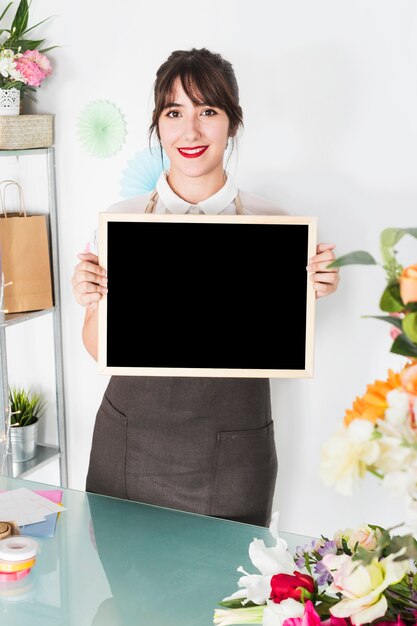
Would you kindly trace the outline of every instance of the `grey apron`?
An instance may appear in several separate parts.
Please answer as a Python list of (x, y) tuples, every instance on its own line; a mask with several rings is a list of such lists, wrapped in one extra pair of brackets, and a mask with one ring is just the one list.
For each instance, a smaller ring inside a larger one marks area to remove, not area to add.
[[(268, 527), (270, 519), (277, 472), (277, 459), (271, 410), (269, 379), (192, 377), (116, 376), (111, 378), (96, 417), (86, 487), (86, 491), (207, 515)], [(153, 191), (146, 212), (153, 212), (157, 201), (157, 193)], [(235, 201), (238, 214), (244, 212), (238, 195)]]

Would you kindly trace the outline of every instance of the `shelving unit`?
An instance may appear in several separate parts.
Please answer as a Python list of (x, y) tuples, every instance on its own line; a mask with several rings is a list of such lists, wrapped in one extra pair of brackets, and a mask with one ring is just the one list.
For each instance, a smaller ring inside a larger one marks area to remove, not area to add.
[[(26, 157), (30, 155), (44, 155), (46, 160), (48, 183), (48, 202), (50, 245), (54, 299), (54, 307), (49, 309), (25, 313), (9, 314), (0, 311), (0, 474), (16, 477), (23, 477), (32, 471), (41, 467), (59, 457), (60, 473), (60, 481), (62, 486), (67, 487), (67, 467), (63, 368), (59, 269), (57, 213), (55, 175), (55, 160), (53, 148), (43, 148), (26, 150), (0, 150), (0, 158), (6, 156)], [(8, 396), (7, 345), (6, 340), (8, 327), (12, 325), (21, 324), (43, 315), (52, 315), (53, 321), (56, 406), (56, 414), (58, 446), (38, 444), (37, 456), (30, 461), (18, 463), (12, 463), (10, 442), (8, 436), (10, 415)]]

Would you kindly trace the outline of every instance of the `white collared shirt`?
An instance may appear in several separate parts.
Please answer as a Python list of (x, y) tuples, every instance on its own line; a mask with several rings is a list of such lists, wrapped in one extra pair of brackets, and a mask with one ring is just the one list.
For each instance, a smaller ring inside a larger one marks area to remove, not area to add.
[(238, 189), (235, 184), (231, 176), (227, 174), (227, 179), (223, 187), (217, 192), (208, 198), (195, 205), (188, 203), (177, 195), (170, 186), (167, 180), (168, 172), (162, 172), (157, 182), (156, 187), (158, 194), (158, 201), (155, 209), (155, 213), (172, 213), (177, 214), (192, 213), (202, 213), (210, 215), (219, 214), (232, 214), (236, 213), (236, 209), (234, 201), (238, 193)]
[[(226, 171), (227, 179), (223, 187), (213, 195), (194, 206), (178, 196), (169, 185), (166, 178), (168, 172), (161, 173), (156, 185), (158, 197), (154, 212), (161, 214), (171, 213), (184, 214), (188, 213), (223, 214), (236, 214), (235, 198), (238, 193), (243, 207), (243, 214), (252, 215), (287, 215), (289, 212), (274, 203), (254, 194), (238, 190), (230, 174)], [(106, 211), (117, 213), (144, 213), (149, 203), (152, 192), (118, 202), (110, 206)], [(98, 247), (97, 230), (88, 244), (92, 253), (97, 254)]]

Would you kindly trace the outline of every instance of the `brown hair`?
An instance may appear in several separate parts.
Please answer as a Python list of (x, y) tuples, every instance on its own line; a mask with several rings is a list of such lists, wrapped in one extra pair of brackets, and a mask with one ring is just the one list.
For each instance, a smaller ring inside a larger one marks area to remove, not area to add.
[(220, 54), (214, 53), (205, 48), (198, 49), (193, 48), (189, 50), (179, 50), (172, 52), (168, 58), (157, 71), (154, 86), (154, 96), (155, 106), (152, 117), (152, 122), (149, 128), (149, 144), (150, 146), (153, 132), (156, 131), (161, 150), (161, 158), (163, 154), (158, 125), (158, 120), (171, 96), (175, 79), (179, 76), (183, 89), (195, 105), (204, 103), (224, 110), (229, 118), (229, 135), (235, 142), (235, 136), (239, 126), (243, 126), (243, 113), (239, 103), (239, 89), (233, 68), (230, 62), (222, 58)]

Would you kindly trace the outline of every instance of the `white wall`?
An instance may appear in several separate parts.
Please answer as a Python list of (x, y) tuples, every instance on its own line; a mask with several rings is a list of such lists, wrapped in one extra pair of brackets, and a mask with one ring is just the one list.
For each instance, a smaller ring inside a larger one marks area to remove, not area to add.
[[(96, 223), (97, 213), (118, 199), (120, 173), (135, 152), (145, 147), (152, 106), (152, 86), (157, 69), (172, 50), (204, 46), (221, 53), (233, 63), (239, 83), (245, 122), (235, 177), (239, 187), (274, 200), (299, 215), (318, 215), (320, 240), (336, 242), (338, 255), (360, 248), (378, 254), (378, 235), (385, 226), (416, 226), (417, 184), (416, 176), (417, 156), (417, 6), (413, 0), (294, 0), (260, 0), (256, 3), (214, 0), (208, 3), (158, 1), (147, 4), (126, 0), (110, 5), (94, 0), (87, 3), (46, 0), (32, 4), (32, 23), (54, 13), (58, 17), (42, 33), (63, 47), (51, 52), (56, 72), (40, 90), (37, 112), (55, 112), (66, 391), (71, 487), (84, 487), (94, 417), (107, 381), (96, 374), (95, 364), (84, 351), (80, 337), (83, 313), (73, 300), (70, 285), (76, 253), (82, 249)], [(360, 320), (362, 314), (378, 313), (378, 300), (385, 283), (381, 268), (346, 268), (337, 295), (317, 303), (315, 378), (308, 381), (272, 381), (272, 397), (280, 466), (275, 505), (281, 512), (281, 528), (312, 535), (366, 520), (387, 525), (401, 520), (401, 508), (370, 477), (351, 500), (338, 495), (321, 484), (318, 474), (320, 445), (343, 418), (345, 408), (377, 377), (384, 377), (388, 366), (399, 368), (403, 359), (389, 354), (388, 327), (374, 320)], [(108, 99), (120, 105), (128, 124), (127, 143), (116, 157), (100, 160), (84, 154), (76, 138), (76, 120), (81, 108), (93, 99)], [(270, 289), (271, 304), (288, 308), (288, 330), (291, 326), (291, 305), (286, 300), (285, 285), (290, 279), (290, 259), (277, 259), (277, 282)], [(410, 241), (401, 246), (404, 262), (415, 262)]]

